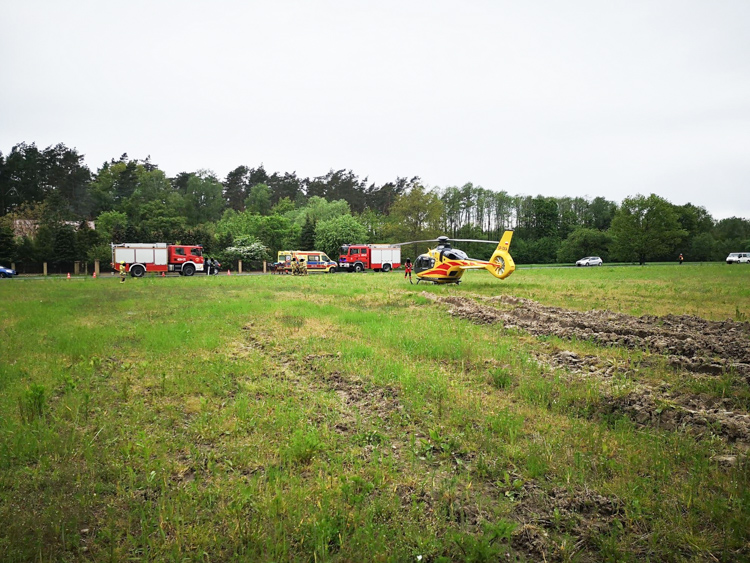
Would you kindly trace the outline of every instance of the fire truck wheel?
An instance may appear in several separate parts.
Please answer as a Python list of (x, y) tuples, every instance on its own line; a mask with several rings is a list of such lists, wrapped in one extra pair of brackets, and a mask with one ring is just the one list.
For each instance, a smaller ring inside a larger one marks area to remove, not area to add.
[(182, 271), (185, 276), (190, 276), (194, 275), (195, 271), (195, 266), (191, 264), (187, 264), (183, 267)]
[(354, 267), (354, 271), (358, 273), (362, 272), (364, 269), (363, 265), (361, 263), (357, 263)]
[(140, 265), (136, 265), (131, 268), (131, 275), (134, 277), (138, 278), (143, 277), (145, 273), (145, 268)]
[(389, 264), (384, 264), (382, 270), (382, 271), (386, 273), (390, 271), (391, 269), (391, 265)]

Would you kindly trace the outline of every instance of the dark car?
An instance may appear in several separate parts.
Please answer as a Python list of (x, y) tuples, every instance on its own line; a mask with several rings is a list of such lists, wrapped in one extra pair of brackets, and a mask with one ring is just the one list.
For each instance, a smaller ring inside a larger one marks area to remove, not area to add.
[(0, 265), (0, 278), (10, 278), (18, 274), (16, 271), (12, 269), (4, 267), (5, 266)]

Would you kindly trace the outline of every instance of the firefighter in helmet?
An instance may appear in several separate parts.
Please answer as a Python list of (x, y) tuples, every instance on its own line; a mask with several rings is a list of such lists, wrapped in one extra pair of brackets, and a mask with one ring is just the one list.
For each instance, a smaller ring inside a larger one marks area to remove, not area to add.
[(120, 261), (119, 265), (120, 283), (124, 283), (125, 282), (126, 274), (126, 268), (125, 263), (124, 261)]
[(306, 276), (308, 272), (305, 262), (304, 258), (300, 258), (299, 265), (298, 264), (299, 274), (302, 275)]

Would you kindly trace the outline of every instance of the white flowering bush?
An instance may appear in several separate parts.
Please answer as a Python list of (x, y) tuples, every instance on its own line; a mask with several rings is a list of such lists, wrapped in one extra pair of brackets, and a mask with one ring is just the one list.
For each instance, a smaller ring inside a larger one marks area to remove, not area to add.
[(223, 257), (231, 261), (239, 260), (248, 261), (261, 261), (270, 259), (270, 253), (268, 248), (261, 242), (254, 237), (249, 235), (244, 235), (236, 238), (231, 246), (226, 248), (222, 253)]

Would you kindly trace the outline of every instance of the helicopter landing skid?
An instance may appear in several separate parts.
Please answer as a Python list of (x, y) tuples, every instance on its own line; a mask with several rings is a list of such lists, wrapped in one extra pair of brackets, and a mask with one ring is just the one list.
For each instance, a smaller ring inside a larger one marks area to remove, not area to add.
[(447, 281), (440, 281), (428, 279), (424, 279), (418, 278), (416, 283), (417, 285), (422, 281), (431, 283), (434, 285), (446, 285), (453, 284), (458, 285), (462, 282), (461, 281), (460, 279), (455, 281), (451, 280)]

